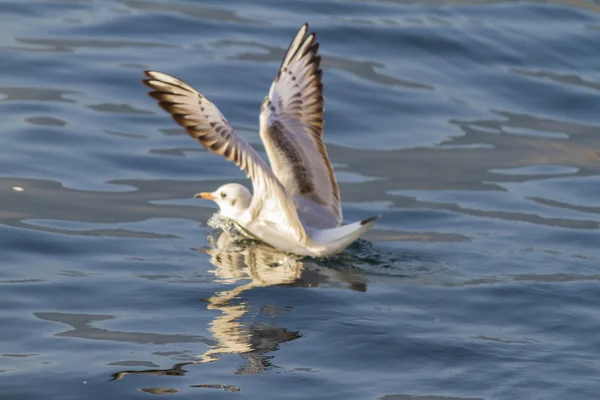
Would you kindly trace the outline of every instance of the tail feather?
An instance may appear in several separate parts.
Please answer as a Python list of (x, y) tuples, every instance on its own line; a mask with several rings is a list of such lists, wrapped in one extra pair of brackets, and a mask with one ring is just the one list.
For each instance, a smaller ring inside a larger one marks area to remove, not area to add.
[(319, 249), (324, 254), (333, 254), (342, 252), (347, 247), (365, 233), (372, 228), (381, 217), (380, 214), (357, 222), (330, 229), (325, 229), (311, 232), (311, 237), (314, 247)]
[(360, 225), (363, 226), (371, 223), (372, 222), (376, 221), (381, 218), (381, 215), (376, 215), (378, 216), (373, 216), (368, 218), (361, 221), (360, 220)]

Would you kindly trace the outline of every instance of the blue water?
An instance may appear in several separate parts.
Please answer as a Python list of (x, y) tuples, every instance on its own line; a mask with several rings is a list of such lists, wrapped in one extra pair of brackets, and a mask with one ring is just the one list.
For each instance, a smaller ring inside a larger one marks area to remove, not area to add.
[[(3, 399), (145, 399), (153, 393), (188, 398), (451, 400), (459, 399), (597, 399), (600, 386), (600, 37), (600, 1), (339, 1), (185, 1), (131, 0), (111, 1), (7, 0), (0, 2), (0, 392)], [(191, 196), (229, 182), (248, 183), (236, 167), (202, 149), (145, 95), (142, 70), (161, 70), (190, 82), (217, 104), (240, 134), (262, 151), (258, 133), (258, 110), (290, 40), (305, 20), (318, 32), (323, 62), (326, 103), (326, 143), (340, 183), (346, 222), (383, 214), (375, 229), (341, 255), (323, 260), (287, 258), (263, 246), (224, 247), (206, 224), (216, 208)]]

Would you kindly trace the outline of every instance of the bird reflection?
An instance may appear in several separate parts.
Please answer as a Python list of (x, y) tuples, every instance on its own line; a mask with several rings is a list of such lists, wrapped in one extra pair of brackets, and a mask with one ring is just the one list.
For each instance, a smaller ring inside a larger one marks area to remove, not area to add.
[[(271, 361), (273, 356), (269, 354), (277, 350), (280, 344), (300, 338), (302, 333), (262, 322), (265, 318), (281, 312), (281, 308), (265, 304), (261, 305), (256, 312), (252, 313), (252, 322), (241, 320), (250, 311), (250, 306), (240, 298), (243, 293), (254, 288), (281, 285), (290, 286), (313, 287), (326, 283), (333, 285), (339, 284), (353, 290), (366, 291), (366, 283), (363, 275), (332, 269), (318, 264), (316, 260), (285, 253), (258, 242), (242, 239), (231, 232), (216, 231), (208, 237), (210, 248), (200, 250), (209, 255), (209, 261), (215, 268), (212, 272), (221, 284), (238, 285), (231, 289), (219, 291), (206, 300), (208, 309), (221, 312), (209, 325), (215, 344), (192, 361), (179, 363), (168, 369), (130, 370), (118, 372), (112, 375), (112, 380), (118, 380), (129, 374), (141, 374), (161, 376), (182, 376), (189, 371), (183, 368), (188, 365), (209, 363), (218, 360), (221, 354), (238, 354), (246, 361), (234, 373), (239, 374), (258, 374), (274, 366)], [(225, 390), (230, 390), (228, 385), (215, 385)]]
[[(259, 287), (278, 285), (289, 285), (299, 281), (304, 265), (300, 257), (284, 253), (263, 244), (244, 240), (240, 240), (226, 232), (221, 232), (217, 237), (209, 236), (210, 249), (203, 251), (210, 255), (210, 262), (216, 267), (213, 271), (219, 282), (232, 284), (244, 279), (250, 281), (232, 289), (218, 292), (208, 299), (207, 309), (221, 311), (220, 315), (211, 322), (209, 329), (217, 343), (200, 357), (202, 362), (210, 362), (216, 360), (219, 354), (239, 354), (248, 361), (235, 373), (246, 374), (260, 373), (271, 366), (270, 358), (264, 354), (277, 350), (279, 344), (299, 338), (301, 333), (258, 322), (247, 324), (240, 320), (248, 311), (248, 304), (238, 301), (243, 292)], [(274, 314), (278, 312), (278, 308), (263, 306), (258, 314)]]
[(291, 285), (312, 286), (318, 284), (314, 276), (308, 282), (300, 279), (304, 264), (299, 257), (283, 253), (259, 243), (240, 240), (230, 233), (222, 232), (209, 236), (210, 248), (201, 250), (210, 256), (209, 260), (216, 268), (211, 271), (216, 277), (218, 282), (226, 284), (235, 284), (241, 280), (248, 281), (231, 289), (217, 292), (207, 300), (207, 309), (221, 312), (210, 324), (209, 329), (216, 343), (194, 361), (178, 363), (167, 369), (129, 370), (118, 372), (112, 375), (112, 380), (121, 380), (125, 375), (140, 374), (162, 376), (182, 376), (188, 372), (184, 367), (190, 365), (217, 361), (220, 354), (239, 354), (247, 361), (235, 372), (239, 374), (257, 374), (272, 366), (271, 361), (272, 357), (266, 354), (277, 350), (279, 344), (302, 337), (300, 333), (260, 322), (260, 315), (275, 315), (279, 310), (275, 307), (264, 305), (260, 308), (252, 323), (243, 322), (239, 319), (248, 312), (248, 304), (239, 300), (241, 294), (254, 288), (276, 285)]

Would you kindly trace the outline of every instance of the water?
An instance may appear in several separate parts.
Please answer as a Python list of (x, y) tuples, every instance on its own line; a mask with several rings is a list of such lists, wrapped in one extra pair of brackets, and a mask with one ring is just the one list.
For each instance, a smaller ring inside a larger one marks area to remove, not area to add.
[[(595, 399), (600, 388), (599, 194), (600, 174), (600, 1), (372, 1), (216, 2), (137, 0), (107, 1), (0, 1), (0, 305), (0, 388), (4, 399), (69, 399), (146, 398), (152, 393), (175, 394), (177, 398), (340, 399)], [(339, 256), (324, 260), (287, 258), (260, 245), (237, 247), (215, 236), (207, 225), (215, 207), (191, 196), (229, 182), (246, 182), (236, 167), (204, 151), (159, 109), (139, 81), (145, 68), (164, 71), (189, 81), (218, 105), (240, 134), (262, 151), (257, 131), (259, 108), (290, 39), (305, 20), (318, 32), (323, 58), (326, 105), (326, 142), (340, 182), (346, 222), (382, 213), (376, 229)]]

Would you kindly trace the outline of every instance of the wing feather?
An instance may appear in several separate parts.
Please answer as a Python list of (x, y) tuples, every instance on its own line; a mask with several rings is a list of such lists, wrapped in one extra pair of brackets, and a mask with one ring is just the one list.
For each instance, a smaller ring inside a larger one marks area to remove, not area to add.
[(169, 112), (177, 123), (183, 127), (190, 136), (196, 139), (205, 147), (213, 153), (224, 156), (228, 160), (233, 162), (252, 180), (254, 194), (250, 208), (253, 218), (267, 220), (277, 225), (282, 229), (288, 229), (290, 235), (301, 243), (306, 242), (307, 237), (292, 200), (270, 168), (258, 153), (234, 131), (227, 120), (221, 113), (216, 106), (191, 86), (180, 80), (164, 73), (152, 71), (144, 71), (148, 79), (143, 80), (144, 84), (153, 90), (148, 94), (157, 100), (160, 107)]
[(261, 112), (260, 134), (274, 173), (285, 189), (293, 199), (303, 220), (313, 226), (320, 228), (339, 226), (342, 221), (339, 187), (323, 141), (323, 94), (322, 73), (318, 51), (319, 45), (315, 40), (315, 33), (307, 35), (308, 25), (304, 24), (299, 31), (288, 49), (268, 95), (263, 102)]

